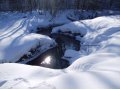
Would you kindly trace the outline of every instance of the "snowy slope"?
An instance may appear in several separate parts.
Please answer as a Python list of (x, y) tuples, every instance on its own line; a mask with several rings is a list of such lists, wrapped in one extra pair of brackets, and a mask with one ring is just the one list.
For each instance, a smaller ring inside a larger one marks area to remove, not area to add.
[[(54, 29), (53, 30), (56, 34), (58, 30), (58, 29), (63, 30), (69, 30), (68, 29), (74, 33), (74, 31), (80, 33), (82, 32), (84, 35), (84, 37), (80, 39), (82, 40), (81, 50), (77, 52), (77, 51), (68, 50), (65, 55), (69, 56), (71, 51), (72, 52), (78, 54), (74, 56), (71, 57), (74, 57), (70, 60), (72, 64), (67, 68), (62, 70), (56, 70), (40, 67), (17, 64), (11, 63), (13, 64), (0, 64), (0, 88), (54, 88), (68, 88), (66, 89), (73, 88), (86, 88), (88, 89), (93, 88), (97, 89), (104, 88), (112, 89), (110, 88), (116, 89), (120, 88), (120, 42), (119, 44), (120, 36), (120, 16), (108, 16), (106, 17), (102, 16), (104, 17), (99, 17), (94, 19), (74, 22)], [(73, 27), (71, 28), (72, 23), (75, 28)]]
[[(96, 70), (94, 69), (89, 70), (90, 67), (86, 65), (87, 70), (85, 69), (84, 68), (85, 64), (81, 63), (83, 65), (75, 68), (77, 69), (72, 69), (74, 68), (67, 70), (56, 70), (39, 67), (23, 65), (21, 64), (1, 64), (0, 67), (0, 88), (15, 88), (13, 89), (20, 88), (33, 88), (40, 89), (45, 88), (49, 89), (49, 88), (53, 89), (57, 88), (68, 89), (82, 88), (93, 89), (93, 88), (98, 89), (106, 88), (109, 89), (113, 88), (115, 89), (120, 88), (120, 84), (119, 86), (120, 80), (120, 72), (119, 68), (120, 65), (117, 58), (117, 60), (110, 62), (104, 62), (98, 65), (98, 67), (96, 63)], [(84, 63), (90, 62), (85, 60)], [(77, 70), (83, 67), (82, 70)], [(103, 65), (102, 69), (99, 68)], [(112, 58), (110, 57), (109, 57), (107, 58)], [(92, 63), (92, 60), (91, 61)], [(9, 68), (6, 68), (7, 67)], [(111, 68), (112, 67), (114, 68)]]

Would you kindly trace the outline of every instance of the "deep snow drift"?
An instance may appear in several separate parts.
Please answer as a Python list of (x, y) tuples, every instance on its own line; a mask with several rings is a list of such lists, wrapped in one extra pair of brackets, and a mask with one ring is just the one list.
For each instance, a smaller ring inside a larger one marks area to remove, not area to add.
[[(77, 33), (81, 33), (85, 37), (81, 37), (81, 35), (74, 36), (81, 41), (81, 50), (79, 51), (67, 50), (65, 54), (65, 56), (70, 56), (72, 57), (68, 60), (72, 63), (71, 64), (68, 68), (64, 69), (57, 70), (40, 67), (36, 66), (32, 66), (12, 63), (12, 64), (7, 63), (5, 64), (0, 64), (0, 88), (54, 88), (97, 88), (95, 89), (102, 88), (120, 88), (120, 42), (119, 44), (120, 36), (120, 18), (119, 14), (118, 16), (109, 16), (105, 17), (105, 16), (93, 19), (73, 22), (56, 28), (54, 28), (52, 33), (60, 33), (57, 31), (61, 30), (61, 32), (65, 32), (65, 30), (73, 32), (69, 34)], [(71, 56), (72, 51), (75, 55)], [(5, 46), (1, 46), (0, 48), (3, 47)]]

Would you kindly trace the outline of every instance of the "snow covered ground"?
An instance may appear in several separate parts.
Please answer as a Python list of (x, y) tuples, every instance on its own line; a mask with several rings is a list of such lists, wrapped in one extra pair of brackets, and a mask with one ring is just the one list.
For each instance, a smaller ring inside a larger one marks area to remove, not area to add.
[[(60, 88), (65, 88), (70, 89), (79, 88), (88, 88), (86, 89), (93, 88), (97, 89), (104, 88), (112, 89), (110, 88), (116, 89), (120, 88), (120, 42), (119, 44), (120, 36), (120, 15), (115, 15), (117, 16), (106, 16), (95, 18), (96, 19), (84, 20), (78, 21), (55, 28), (54, 28), (52, 33), (58, 33), (58, 30), (62, 30), (60, 31), (65, 32), (64, 30), (70, 31), (73, 33), (81, 33), (85, 36), (84, 37), (76, 36), (76, 39), (80, 39), (82, 42), (81, 46), (81, 50), (77, 52), (77, 51), (70, 50), (66, 51), (66, 56), (70, 56), (72, 57), (70, 60), (71, 64), (68, 68), (64, 69), (55, 70), (36, 66), (32, 66), (13, 63), (10, 63), (0, 64), (0, 88), (53, 88), (51, 89)], [(1, 52), (2, 48), (8, 45), (10, 45), (10, 43), (15, 44), (11, 42), (11, 38), (13, 40), (18, 36), (24, 33), (26, 30), (23, 25), (29, 25), (31, 24), (27, 24), (27, 21), (23, 23), (22, 29), (16, 29), (16, 25), (20, 23), (22, 20), (20, 19), (19, 21), (14, 24), (11, 24), (14, 26), (10, 27), (11, 25), (5, 28), (12, 28), (5, 31), (4, 30), (6, 29), (0, 28), (1, 34), (1, 40), (5, 40), (3, 39), (4, 35), (9, 35), (11, 31), (15, 30), (16, 32), (12, 33), (12, 37), (11, 35), (9, 39), (7, 36), (5, 38), (6, 42), (5, 46), (3, 43), (0, 47), (0, 55), (4, 55), (5, 54)], [(26, 43), (26, 38), (30, 35), (35, 35), (35, 41), (36, 40), (38, 40), (39, 36), (39, 34), (37, 38), (35, 34), (28, 34), (27, 36), (23, 37), (22, 38), (18, 44), (18, 46), (20, 42), (24, 45), (21, 40), (25, 41)], [(34, 38), (30, 38), (29, 44)], [(71, 56), (72, 51), (75, 55)], [(18, 32), (20, 34), (15, 34)], [(12, 19), (11, 22), (9, 23), (12, 23)], [(20, 17), (15, 17), (18, 18)]]

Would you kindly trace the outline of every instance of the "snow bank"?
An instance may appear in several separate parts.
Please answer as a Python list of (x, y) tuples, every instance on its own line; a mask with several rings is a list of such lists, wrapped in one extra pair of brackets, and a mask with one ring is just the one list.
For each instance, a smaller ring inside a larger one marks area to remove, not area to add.
[[(31, 66), (19, 64), (1, 64), (0, 67), (0, 88), (3, 89), (7, 88), (8, 89), (12, 88), (13, 89), (21, 88), (28, 89), (119, 89), (120, 87), (119, 83), (120, 83), (120, 62), (117, 61), (120, 59), (120, 58), (117, 58), (109, 60), (109, 62), (107, 61), (106, 60), (106, 58), (110, 58), (109, 55), (105, 58), (101, 58), (105, 60), (99, 61), (101, 60), (97, 57), (93, 55), (93, 57), (89, 57), (85, 59), (80, 64), (80, 60), (77, 66), (76, 64), (76, 67), (67, 69), (68, 70), (56, 70), (45, 68), (40, 67), (36, 66)], [(99, 55), (98, 55), (99, 57), (101, 56)], [(94, 66), (91, 65), (95, 64), (94, 65)], [(96, 63), (99, 62), (101, 63)], [(88, 62), (90, 63), (87, 63)]]
[(83, 35), (85, 37), (80, 37), (79, 35), (75, 36), (77, 40), (80, 40), (81, 42), (81, 48), (79, 52), (80, 54), (80, 56), (84, 56), (88, 55), (92, 53), (101, 52), (105, 52), (103, 53), (109, 52), (118, 54), (120, 53), (119, 48), (119, 44), (120, 46), (119, 42), (120, 24), (120, 16), (118, 15), (114, 16), (107, 16), (99, 17), (94, 19), (84, 20), (73, 22), (72, 22), (69, 24), (64, 25), (59, 27), (54, 28), (52, 31), (52, 33), (62, 33), (64, 34), (66, 32), (70, 34), (73, 33), (79, 33)]
[(96, 70), (100, 71), (98, 70), (102, 71), (100, 70), (104, 71), (108, 71), (106, 70), (111, 71), (115, 71), (113, 70), (118, 71), (119, 71), (120, 65), (119, 67), (120, 57), (118, 55), (111, 53), (95, 53), (97, 54), (92, 54), (78, 59), (67, 69), (71, 70), (84, 71), (91, 71), (95, 70), (98, 71)]
[(83, 24), (78, 21), (74, 22), (72, 22), (68, 24), (62, 25), (64, 26), (57, 27), (52, 30), (52, 33), (56, 33), (63, 32), (61, 33), (69, 32), (73, 34), (76, 33), (78, 33), (84, 36), (87, 32), (87, 29), (84, 24)]
[[(78, 59), (67, 69), (71, 70), (86, 71), (110, 71), (114, 72), (115, 71), (119, 72), (120, 66), (119, 68), (120, 52), (120, 42), (119, 44), (120, 36), (120, 16), (111, 16), (107, 17), (100, 17), (90, 20), (85, 20), (81, 22), (84, 23), (88, 29), (88, 31), (86, 35), (82, 38), (82, 43), (81, 47), (80, 56), (82, 55), (83, 57), (76, 58)], [(84, 54), (87, 53), (88, 53), (88, 55)], [(87, 50), (86, 52), (84, 51)]]
[[(1, 75), (0, 73), (0, 88), (25, 88), (23, 89), (27, 88), (31, 89), (33, 88), (37, 88), (37, 86), (38, 84), (39, 86), (39, 88), (54, 88), (54, 86), (52, 86), (52, 85), (45, 82), (43, 81), (46, 80), (49, 78), (57, 76), (63, 73), (59, 70), (48, 69), (46, 68), (36, 66), (32, 66), (20, 64), (8, 63), (10, 64), (5, 63), (7, 64), (0, 64), (0, 71)], [(3, 73), (1, 73), (1, 72), (5, 72)], [(39, 84), (41, 84), (40, 86)]]
[(24, 35), (15, 39), (9, 37), (3, 40), (1, 40), (0, 45), (0, 61), (1, 63), (6, 62), (15, 62), (19, 60), (23, 55), (27, 54), (30, 50), (35, 48), (40, 45), (40, 49), (42, 50), (46, 50), (50, 48), (50, 45), (56, 46), (55, 45), (54, 39), (53, 41), (50, 37), (49, 39), (49, 37), (37, 34), (27, 34), (29, 35)]
[[(102, 50), (104, 50), (108, 48), (110, 49), (117, 48), (116, 51), (118, 51), (116, 54), (120, 53), (119, 52), (118, 49), (120, 44), (118, 43), (119, 41), (120, 25), (120, 16), (111, 16), (107, 17), (99, 17), (92, 20), (87, 20), (82, 22), (88, 27), (89, 31), (88, 32), (82, 40), (83, 41), (83, 45), (82, 45), (84, 48), (84, 45), (94, 45), (91, 47), (89, 47), (89, 53), (93, 53), (91, 52), (96, 53), (98, 50), (98, 52)], [(111, 54), (113, 52), (115, 52), (111, 50)], [(108, 52), (110, 53), (110, 51), (105, 51)], [(109, 46), (114, 46), (112, 47)]]

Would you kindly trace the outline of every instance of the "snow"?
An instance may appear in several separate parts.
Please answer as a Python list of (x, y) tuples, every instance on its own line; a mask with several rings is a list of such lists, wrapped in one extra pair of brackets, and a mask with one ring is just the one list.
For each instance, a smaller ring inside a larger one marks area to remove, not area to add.
[[(39, 27), (46, 26), (50, 25), (50, 24), (55, 22), (56, 23), (64, 23), (71, 22), (65, 18), (65, 15), (63, 14), (59, 15), (60, 18), (59, 19), (57, 15), (54, 21), (50, 22), (48, 21), (52, 18), (51, 17), (47, 12), (47, 16), (43, 15), (38, 15), (40, 14), (34, 11), (31, 13), (27, 13), (9, 12), (0, 12), (0, 63), (9, 62), (15, 62), (19, 60), (23, 55), (28, 54), (30, 50), (36, 48), (39, 44), (39, 42), (41, 46), (40, 51), (44, 51), (47, 50), (52, 47), (49, 46), (51, 45), (55, 46), (55, 41), (46, 36), (36, 34), (32, 34), (32, 32), (35, 32), (38, 26)], [(64, 22), (59, 21), (63, 19), (66, 19), (64, 21)]]
[(82, 23), (81, 25), (79, 21), (75, 21), (77, 22), (72, 22), (68, 24), (66, 24), (63, 26), (57, 27), (52, 30), (52, 33), (58, 33), (60, 30), (62, 33), (70, 31), (72, 33), (79, 33), (83, 35), (85, 35), (87, 33), (87, 29)]
[[(108, 53), (109, 52), (114, 53), (115, 49), (116, 47), (116, 51), (118, 51), (116, 54), (119, 54), (119, 45), (120, 45), (119, 42), (120, 24), (120, 17), (118, 16), (111, 16), (107, 17), (99, 17), (92, 20), (84, 21), (83, 23), (87, 24), (86, 25), (89, 29), (88, 35), (87, 33), (83, 39), (84, 42), (83, 42), (83, 46), (88, 44), (89, 45), (96, 45), (96, 47), (93, 47), (89, 48), (90, 53), (94, 52), (95, 54), (98, 50), (98, 52), (102, 50), (108, 49), (110, 50), (111, 48), (111, 51), (107, 51), (109, 50), (105, 51)], [(114, 46), (112, 47), (109, 46)], [(113, 48), (114, 50), (112, 50)], [(117, 37), (119, 38), (116, 38)]]
[[(65, 52), (64, 57), (63, 58), (69, 61), (70, 65), (71, 64), (75, 61), (75, 58), (80, 56), (79, 51), (71, 50), (72, 49), (67, 49)], [(74, 58), (74, 59), (73, 60), (73, 58)]]
[(3, 40), (1, 40), (0, 47), (0, 62), (15, 62), (19, 60), (22, 56), (26, 54), (32, 49), (36, 48), (39, 44), (41, 45), (40, 49), (42, 50), (46, 49), (44, 50), (48, 50), (52, 44), (55, 45), (54, 39), (53, 41), (50, 37), (49, 39), (49, 37), (37, 34), (31, 34), (33, 33), (26, 35), (24, 35), (19, 37), (14, 39), (15, 38), (11, 38), (9, 37)]
[[(0, 73), (1, 71), (0, 78), (0, 88), (15, 88), (13, 89), (20, 88), (39, 89), (72, 89), (79, 88), (77, 89), (83, 88), (88, 89), (101, 89), (105, 88), (109, 89), (113, 88), (115, 89), (120, 88), (119, 84), (120, 82), (120, 72), (119, 68), (120, 64), (119, 65), (118, 60), (112, 60), (108, 62), (107, 61), (102, 63), (96, 64), (92, 69), (88, 70), (84, 69), (84, 67), (86, 68), (90, 68), (89, 66), (90, 64), (88, 66), (82, 63), (81, 64), (82, 65), (83, 69), (81, 68), (84, 71), (77, 70), (80, 68), (80, 63), (79, 64), (78, 63), (79, 67), (76, 67), (76, 69), (69, 69), (71, 68), (64, 70), (56, 70), (45, 68), (34, 66), (30, 66), (19, 64), (1, 64), (0, 67)], [(86, 62), (87, 64), (87, 62), (84, 58), (84, 63)], [(91, 58), (91, 62), (93, 62), (92, 60)], [(88, 61), (88, 63), (90, 63), (89, 60)], [(8, 67), (10, 68), (5, 68)], [(11, 72), (12, 69), (12, 74)], [(116, 63), (117, 61), (117, 65)], [(113, 66), (110, 66), (111, 65)], [(115, 67), (117, 68), (114, 68)]]
[[(95, 52), (95, 54), (98, 50), (98, 52), (102, 50), (104, 50), (108, 48), (109, 48), (109, 50), (111, 49), (111, 53), (112, 52), (116, 50), (118, 55), (119, 53), (118, 49), (120, 44), (119, 43), (120, 24), (120, 16), (118, 15), (116, 16), (107, 16), (99, 17), (94, 19), (84, 20), (72, 22), (68, 24), (62, 25), (64, 26), (57, 27), (52, 30), (52, 33), (59, 33), (60, 30), (63, 33), (67, 31), (67, 32), (71, 31), (73, 33), (79, 33), (83, 35), (85, 37), (75, 36), (77, 40), (80, 40), (81, 42), (81, 46), (80, 53), (82, 53), (82, 55), (87, 54), (85, 53), (91, 54), (89, 53)], [(117, 45), (116, 48), (114, 45)], [(111, 47), (113, 46), (113, 48), (112, 48), (109, 47), (111, 46)], [(105, 51), (108, 52), (109, 52), (109, 51)], [(114, 50), (112, 50), (113, 49), (114, 48)], [(75, 25), (77, 26), (74, 26)]]
[[(39, 84), (41, 84), (38, 82), (42, 82), (42, 81), (47, 79), (58, 75), (62, 73), (63, 72), (61, 72), (58, 70), (54, 70), (40, 67), (36, 66), (31, 66), (20, 64), (8, 63), (10, 64), (5, 63), (7, 64), (1, 64), (0, 67), (1, 67), (0, 69), (1, 75), (0, 73), (0, 86), (1, 86), (0, 88), (30, 88), (34, 87)], [(49, 88), (49, 86), (47, 87), (47, 86), (43, 84), (42, 86)], [(7, 82), (2, 85), (1, 84), (2, 83), (5, 82)], [(11, 73), (11, 69), (12, 71), (14, 73)], [(6, 66), (8, 67), (10, 68), (6, 68)]]
[(55, 43), (54, 40), (50, 39), (49, 37), (32, 33), (30, 33), (34, 31), (40, 23), (47, 23), (47, 20), (43, 20), (45, 17), (41, 16), (34, 12), (32, 14), (28, 13), (20, 13), (16, 12), (12, 13), (13, 12), (3, 13), (1, 11), (0, 22), (0, 53), (0, 61), (1, 63), (8, 62), (15, 62), (19, 60), (22, 56), (28, 53), (29, 53), (30, 50), (36, 48), (40, 43), (42, 51), (43, 50), (47, 50), (51, 47), (49, 46), (54, 44), (55, 47)]
[[(65, 56), (70, 58), (70, 60), (69, 60), (71, 64), (68, 68), (64, 69), (60, 69), (58, 70), (46, 68), (38, 66), (32, 66), (14, 63), (10, 63), (0, 64), (0, 88), (15, 88), (13, 89), (20, 88), (24, 88), (34, 89), (32, 88), (41, 89), (45, 88), (50, 89), (76, 89), (74, 88), (83, 89), (120, 89), (120, 42), (119, 44), (120, 36), (120, 17), (119, 15), (113, 16), (104, 16), (93, 19), (77, 21), (58, 27), (54, 28), (52, 33), (56, 33), (60, 30), (63, 32), (70, 31), (73, 33), (79, 33), (83, 35), (84, 36), (80, 38), (81, 40), (81, 49), (80, 51), (68, 50), (65, 52)], [(23, 53), (22, 50), (27, 49), (27, 50), (31, 48), (31, 47), (35, 47), (38, 42), (36, 41), (42, 42), (43, 46), (48, 45), (50, 45), (45, 43), (52, 43), (50, 38), (42, 35), (26, 33), (23, 31), (26, 31), (26, 25), (24, 28), (25, 23), (20, 29), (16, 29), (16, 26), (20, 24), (24, 19), (17, 19), (13, 25), (7, 30), (7, 26), (6, 29), (1, 26), (0, 31), (2, 32), (0, 32), (2, 36), (0, 36), (0, 59), (1, 57), (2, 59), (5, 54), (9, 52), (12, 55), (10, 52), (11, 51), (15, 52), (19, 50), (21, 52), (18, 53)], [(12, 30), (13, 31), (12, 35), (8, 36)], [(8, 54), (7, 54), (8, 56), (3, 58), (10, 58)], [(18, 17), (16, 15), (16, 18), (22, 17), (21, 16), (21, 15)], [(13, 53), (16, 55), (17, 57), (17, 53)], [(8, 23), (13, 23), (12, 21)], [(22, 47), (23, 48), (18, 48), (18, 47)], [(79, 39), (78, 37), (77, 35), (77, 39)], [(17, 50), (15, 50), (16, 46)], [(35, 44), (31, 43), (34, 42)], [(13, 56), (12, 59), (14, 59)], [(26, 23), (28, 22), (23, 22)], [(15, 38), (18, 37), (20, 38)]]

